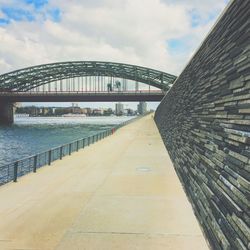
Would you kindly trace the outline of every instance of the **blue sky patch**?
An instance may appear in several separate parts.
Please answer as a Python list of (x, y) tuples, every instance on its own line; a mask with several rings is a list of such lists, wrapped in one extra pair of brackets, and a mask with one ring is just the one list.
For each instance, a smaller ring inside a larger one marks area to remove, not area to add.
[(49, 12), (49, 14), (51, 18), (54, 22), (59, 22), (61, 19), (61, 12), (59, 8), (53, 8), (55, 9), (50, 9)]
[(187, 51), (188, 47), (188, 43), (187, 39), (189, 38), (186, 37), (182, 37), (178, 39), (171, 39), (167, 41), (167, 44), (170, 50), (170, 53), (172, 54), (179, 53), (177, 54), (184, 53)]
[(4, 7), (1, 9), (3, 13), (6, 17), (6, 19), (4, 20), (11, 21), (9, 20), (21, 21), (25, 20), (30, 21), (34, 21), (35, 19), (34, 15), (29, 11), (23, 9), (8, 7)]
[[(39, 21), (39, 18), (44, 21), (48, 19), (52, 20), (54, 22), (60, 22), (61, 18), (61, 12), (59, 8), (47, 6), (49, 2), (49, 0), (22, 0), (25, 5), (21, 5), (20, 7), (17, 7), (13, 5), (6, 5), (0, 8), (0, 10), (3, 14), (4, 15), (0, 20), (0, 24), (1, 26), (5, 26), (11, 23), (11, 21), (26, 21), (30, 22), (35, 21)], [(43, 17), (43, 19), (40, 18)]]
[(28, 4), (34, 5), (35, 8), (38, 9), (43, 7), (48, 4), (48, 0), (24, 0), (25, 3)]
[(8, 24), (9, 24), (10, 21), (8, 19), (0, 18), (0, 26), (4, 26)]
[(189, 10), (189, 14), (191, 19), (191, 25), (194, 29), (195, 28), (199, 26), (208, 24), (208, 23), (216, 20), (216, 19), (219, 15), (219, 10), (217, 11), (212, 12), (204, 16), (202, 16), (202, 14), (197, 11), (199, 10), (194, 9), (190, 11)]
[(202, 19), (200, 15), (197, 11), (193, 9), (194, 10), (190, 11), (191, 21), (191, 26), (194, 28), (202, 24), (202, 22), (203, 24)]

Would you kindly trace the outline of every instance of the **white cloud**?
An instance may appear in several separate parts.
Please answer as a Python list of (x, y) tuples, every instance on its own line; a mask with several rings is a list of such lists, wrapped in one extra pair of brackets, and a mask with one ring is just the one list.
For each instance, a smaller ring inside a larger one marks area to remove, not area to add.
[(5, 16), (1, 10), (0, 11), (0, 18), (4, 18)]
[[(0, 7), (7, 6), (21, 7), (33, 12), (36, 19), (32, 22), (24, 21), (13, 21), (9, 24), (0, 26), (0, 74), (12, 70), (28, 66), (58, 61), (79, 60), (96, 60), (122, 62), (140, 65), (162, 70), (174, 74), (179, 74), (194, 51), (199, 45), (220, 13), (226, 5), (225, 0), (212, 0), (208, 1), (192, 0), (86, 0), (82, 1), (76, 0), (50, 0), (48, 5), (38, 11), (31, 6), (25, 6), (16, 0), (0, 0)], [(54, 22), (52, 18), (48, 18), (50, 8), (59, 8), (61, 15), (59, 22)], [(181, 42), (182, 49), (175, 50), (168, 44), (172, 40)], [(5, 18), (4, 14), (0, 10), (0, 18)]]
[[(225, 5), (223, 0), (200, 1), (196, 0), (145, 0), (98, 0), (80, 1), (52, 0), (46, 8), (59, 8), (61, 12), (61, 22), (54, 22), (50, 20), (43, 21), (42, 13), (36, 13), (36, 22), (13, 22), (9, 25), (0, 27), (0, 58), (8, 67), (0, 67), (0, 73), (10, 69), (15, 69), (31, 65), (57, 61), (72, 60), (102, 60), (123, 62), (142, 65), (178, 74), (192, 51), (200, 42), (215, 20), (213, 19), (208, 22), (197, 27), (192, 27), (191, 22), (190, 10), (196, 9), (204, 19), (208, 17), (212, 11), (220, 12)], [(181, 39), (186, 36), (190, 37), (186, 52), (174, 55), (166, 42), (171, 39)], [(1, 5), (5, 4), (9, 1), (0, 0)]]
[(196, 9), (200, 14), (205, 15), (212, 13), (215, 11), (217, 11), (223, 9), (225, 6), (229, 1), (230, 0), (219, 0), (221, 1), (215, 0), (204, 1), (198, 0), (160, 0), (164, 3), (168, 4), (172, 4), (181, 6), (185, 6), (185, 8), (190, 10), (192, 9)]

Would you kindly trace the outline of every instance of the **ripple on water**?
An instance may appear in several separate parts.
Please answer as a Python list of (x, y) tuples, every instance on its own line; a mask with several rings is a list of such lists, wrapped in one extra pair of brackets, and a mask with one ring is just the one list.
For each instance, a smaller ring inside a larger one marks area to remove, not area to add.
[(63, 144), (68, 143), (74, 140), (86, 137), (99, 131), (104, 130), (129, 119), (134, 117), (88, 117), (80, 118), (66, 117), (68, 118), (60, 117), (47, 118), (29, 117), (15, 118), (15, 124), (9, 127), (0, 127), (0, 166), (38, 153)]

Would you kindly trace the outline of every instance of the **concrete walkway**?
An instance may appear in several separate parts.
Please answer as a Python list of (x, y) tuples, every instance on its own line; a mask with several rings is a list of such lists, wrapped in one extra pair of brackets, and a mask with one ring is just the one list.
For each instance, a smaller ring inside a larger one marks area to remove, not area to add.
[(36, 174), (31, 174), (19, 179), (18, 183), (10, 183), (0, 188), (0, 249), (36, 249), (45, 250), (49, 249), (72, 250), (134, 250), (183, 249), (187, 250), (208, 249), (198, 224), (169, 158), (153, 120), (150, 115), (122, 128), (115, 134), (89, 147), (39, 170)]

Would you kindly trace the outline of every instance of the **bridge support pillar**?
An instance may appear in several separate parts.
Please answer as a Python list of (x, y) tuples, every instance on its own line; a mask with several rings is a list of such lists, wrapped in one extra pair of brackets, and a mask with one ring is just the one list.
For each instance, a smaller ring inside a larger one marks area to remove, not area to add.
[(11, 125), (13, 123), (14, 119), (13, 107), (13, 103), (7, 102), (1, 102), (0, 100), (0, 125)]

